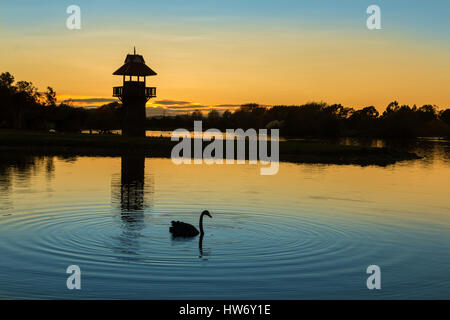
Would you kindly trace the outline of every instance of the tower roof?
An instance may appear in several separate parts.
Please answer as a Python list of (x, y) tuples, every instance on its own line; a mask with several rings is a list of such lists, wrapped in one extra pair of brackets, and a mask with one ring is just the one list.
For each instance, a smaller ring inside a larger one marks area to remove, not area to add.
[(123, 65), (112, 74), (114, 75), (118, 75), (139, 76), (153, 76), (158, 74), (147, 66), (142, 55), (139, 55), (134, 52), (134, 54), (128, 54)]

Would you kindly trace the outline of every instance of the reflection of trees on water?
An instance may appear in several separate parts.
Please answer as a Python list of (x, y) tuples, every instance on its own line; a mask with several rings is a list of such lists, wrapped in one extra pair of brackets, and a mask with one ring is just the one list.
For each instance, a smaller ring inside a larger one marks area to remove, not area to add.
[(449, 164), (450, 160), (450, 140), (446, 138), (426, 138), (402, 139), (388, 139), (366, 138), (342, 138), (331, 140), (325, 140), (346, 145), (351, 145), (373, 147), (384, 147), (396, 150), (400, 150), (415, 153), (423, 158), (421, 159), (420, 164), (424, 167), (428, 167), (434, 164), (435, 161), (443, 161)]
[(430, 167), (436, 162), (445, 161), (443, 162), (449, 163), (450, 159), (450, 141), (447, 139), (422, 138), (420, 139), (398, 140), (387, 140), (386, 147), (394, 149), (398, 149), (413, 152), (422, 157), (423, 157), (420, 161), (420, 166), (424, 168)]
[(153, 190), (153, 182), (151, 177), (145, 175), (145, 157), (137, 155), (125, 155), (121, 157), (121, 174), (113, 176), (112, 183), (112, 200), (113, 206), (120, 209), (121, 233), (118, 237), (119, 245), (113, 249), (120, 254), (120, 259), (131, 260), (139, 260), (138, 249), (139, 251), (139, 240), (141, 233), (145, 226), (145, 216), (144, 211), (151, 210)]
[(51, 180), (53, 177), (55, 168), (54, 165), (54, 158), (46, 156), (35, 156), (16, 153), (2, 153), (0, 156), (0, 211), (7, 210), (13, 208), (13, 204), (10, 198), (11, 190), (14, 184), (20, 187), (29, 187), (31, 179), (45, 169), (47, 180)]

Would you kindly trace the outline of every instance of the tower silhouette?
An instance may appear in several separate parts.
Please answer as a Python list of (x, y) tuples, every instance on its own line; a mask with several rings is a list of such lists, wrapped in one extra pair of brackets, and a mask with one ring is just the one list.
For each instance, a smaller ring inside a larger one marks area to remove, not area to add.
[(125, 60), (124, 65), (114, 72), (113, 75), (123, 75), (123, 86), (113, 88), (113, 96), (119, 98), (124, 108), (124, 117), (122, 127), (122, 134), (128, 136), (145, 136), (146, 102), (151, 98), (156, 97), (156, 87), (146, 87), (146, 76), (154, 76), (158, 74), (147, 66), (142, 55), (136, 54), (136, 50), (134, 48), (134, 54), (128, 54)]

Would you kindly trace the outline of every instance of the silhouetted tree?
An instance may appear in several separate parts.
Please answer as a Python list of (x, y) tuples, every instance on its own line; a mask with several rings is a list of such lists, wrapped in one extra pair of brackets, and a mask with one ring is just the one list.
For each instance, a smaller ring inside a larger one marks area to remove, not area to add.
[(51, 87), (47, 87), (47, 91), (44, 93), (45, 99), (45, 104), (48, 106), (56, 106), (56, 92)]
[(447, 124), (450, 125), (450, 109), (445, 109), (447, 110), (442, 111), (440, 115), (440, 119)]
[[(450, 135), (450, 109), (439, 112), (437, 106), (427, 104), (421, 107), (401, 105), (396, 101), (392, 101), (381, 115), (373, 105), (357, 110), (338, 104), (329, 105), (323, 102), (312, 102), (297, 106), (278, 105), (271, 107), (264, 107), (254, 103), (244, 104), (233, 112), (228, 110), (221, 114), (213, 108), (205, 117), (199, 109), (189, 114), (148, 118), (146, 124), (148, 129), (171, 130), (178, 128), (193, 129), (193, 121), (202, 119), (204, 128), (218, 128), (223, 130), (229, 128), (278, 128), (284, 137), (328, 137), (351, 136), (378, 137), (408, 137)], [(65, 104), (57, 104), (55, 91), (50, 87), (41, 95), (31, 82), (23, 81), (16, 82), (11, 73), (5, 72), (0, 75), (0, 127), (4, 128), (48, 130), (53, 129), (59, 131), (78, 132), (82, 130), (98, 130), (105, 133), (123, 127), (124, 107), (118, 102), (107, 104), (97, 108), (78, 108)]]
[(200, 110), (197, 110), (193, 111), (191, 116), (193, 120), (203, 120), (203, 115), (201, 111)]

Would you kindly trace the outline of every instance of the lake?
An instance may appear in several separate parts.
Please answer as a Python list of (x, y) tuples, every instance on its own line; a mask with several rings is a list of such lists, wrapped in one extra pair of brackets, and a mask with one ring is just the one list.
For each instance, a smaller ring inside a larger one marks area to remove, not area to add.
[[(396, 145), (424, 156), (421, 160), (407, 161), (384, 167), (377, 166), (331, 165), (280, 163), (279, 173), (273, 176), (260, 176), (258, 165), (174, 165), (170, 159), (146, 158), (139, 156), (105, 157), (69, 157), (2, 154), (0, 160), (0, 298), (85, 299), (111, 298), (120, 299), (450, 299), (450, 141), (429, 139), (405, 143), (369, 142), (376, 145)], [(198, 225), (199, 213), (205, 209), (211, 211), (212, 219), (205, 217), (205, 235), (200, 247), (198, 238), (188, 240), (172, 239), (168, 230), (172, 219)], [(81, 290), (68, 290), (66, 269), (70, 264), (81, 267)], [(366, 267), (377, 264), (381, 269), (381, 290), (368, 290)]]

